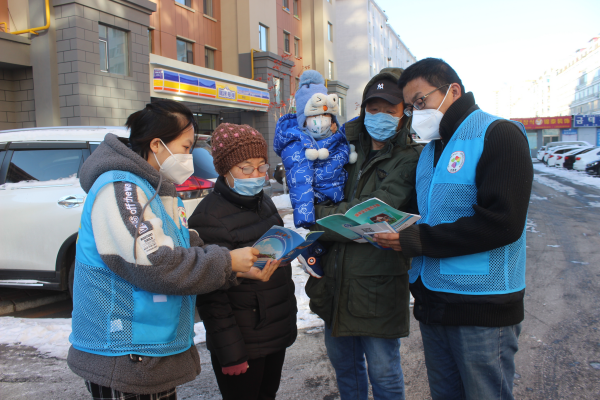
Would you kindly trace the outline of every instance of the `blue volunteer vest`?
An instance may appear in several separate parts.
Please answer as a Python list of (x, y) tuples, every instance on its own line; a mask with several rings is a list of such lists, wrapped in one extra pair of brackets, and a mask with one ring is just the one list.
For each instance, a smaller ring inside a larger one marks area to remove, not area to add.
[[(156, 192), (147, 181), (131, 173), (122, 171), (109, 171), (100, 176), (96, 181), (88, 194), (83, 210), (76, 249), (76, 263), (72, 320), (72, 332), (69, 339), (74, 348), (85, 352), (108, 356), (135, 354), (158, 357), (167, 356), (187, 351), (193, 343), (193, 332), (195, 296), (180, 296), (151, 293), (136, 287), (112, 272), (102, 260), (98, 252), (92, 228), (91, 213), (94, 201), (101, 188), (110, 183), (120, 181), (133, 183), (143, 190), (149, 200)], [(173, 239), (175, 246), (189, 248), (189, 230), (182, 225), (180, 229), (166, 211), (158, 195), (150, 204), (153, 213), (162, 219), (164, 233)], [(183, 207), (182, 201), (178, 199), (179, 206)], [(105, 216), (108, 218), (120, 216)]]
[[(422, 218), (416, 223), (434, 226), (444, 223), (451, 223), (461, 218), (475, 215), (473, 205), (477, 204), (476, 169), (484, 147), (486, 131), (492, 122), (501, 119), (477, 109), (467, 117), (459, 127), (445, 148), (434, 169), (434, 141), (430, 142), (422, 151), (417, 167), (416, 186), (419, 210)], [(434, 258), (423, 256), (413, 258), (409, 275), (411, 284), (420, 276), (424, 285), (434, 291), (473, 295), (502, 294), (519, 291), (525, 288), (526, 242), (525, 244), (525, 228), (520, 238), (511, 244), (485, 252), (462, 256), (445, 258)], [(518, 124), (521, 130), (525, 133), (523, 126)]]

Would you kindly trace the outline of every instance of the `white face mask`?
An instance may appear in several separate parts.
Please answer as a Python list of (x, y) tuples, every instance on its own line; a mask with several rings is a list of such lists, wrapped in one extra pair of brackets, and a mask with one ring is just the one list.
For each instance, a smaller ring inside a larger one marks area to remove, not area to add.
[(330, 115), (326, 115), (322, 115), (310, 116), (306, 118), (306, 127), (309, 132), (314, 139), (319, 140), (326, 138), (331, 136), (331, 122), (332, 118)]
[(431, 109), (417, 110), (413, 110), (412, 127), (421, 139), (426, 140), (435, 140), (440, 139), (439, 127), (444, 114), (438, 110), (444, 102), (450, 90), (451, 86), (450, 86), (439, 107), (435, 110)]
[(175, 184), (182, 184), (194, 173), (193, 154), (173, 154), (161, 140), (163, 145), (171, 155), (161, 165), (158, 160), (155, 153), (153, 153), (156, 161), (160, 167), (160, 173), (162, 174), (163, 178)]

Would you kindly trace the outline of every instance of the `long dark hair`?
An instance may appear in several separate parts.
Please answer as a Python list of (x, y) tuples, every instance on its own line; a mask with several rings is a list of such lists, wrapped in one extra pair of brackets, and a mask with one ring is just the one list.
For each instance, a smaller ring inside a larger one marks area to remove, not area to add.
[(153, 139), (160, 138), (166, 145), (181, 135), (181, 133), (191, 125), (194, 129), (194, 133), (198, 132), (198, 127), (195, 119), (190, 109), (183, 104), (172, 100), (163, 99), (147, 104), (145, 108), (130, 115), (127, 120), (125, 126), (130, 129), (130, 133), (129, 142), (133, 151), (137, 153), (146, 160), (150, 150), (150, 144)]

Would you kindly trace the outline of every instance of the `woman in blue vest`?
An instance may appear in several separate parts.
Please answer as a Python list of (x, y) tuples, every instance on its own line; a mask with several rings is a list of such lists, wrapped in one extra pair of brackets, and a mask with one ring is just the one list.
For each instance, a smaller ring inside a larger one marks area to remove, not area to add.
[(206, 247), (196, 232), (188, 229), (185, 209), (174, 185), (183, 183), (193, 172), (192, 150), (196, 125), (193, 115), (187, 107), (175, 101), (162, 100), (147, 105), (144, 109), (129, 116), (126, 125), (130, 130), (129, 146), (110, 132), (97, 149), (87, 159), (80, 171), (80, 185), (88, 193), (82, 214), (76, 253), (76, 266), (73, 293), (73, 315), (68, 364), (72, 371), (83, 378), (94, 399), (176, 399), (176, 386), (195, 379), (200, 371), (199, 355), (193, 341), (195, 295), (237, 285), (236, 276), (246, 276), (256, 259), (258, 251), (249, 247), (233, 250), (213, 245)]

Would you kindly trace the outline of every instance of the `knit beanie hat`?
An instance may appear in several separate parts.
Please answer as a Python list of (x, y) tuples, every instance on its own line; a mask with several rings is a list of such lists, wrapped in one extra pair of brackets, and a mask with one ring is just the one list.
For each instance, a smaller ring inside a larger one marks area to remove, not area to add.
[[(316, 92), (327, 96), (327, 89), (324, 84), (325, 82), (320, 73), (314, 70), (306, 70), (301, 76), (299, 82), (299, 87), (295, 95), (296, 111), (298, 126), (303, 127), (306, 119), (305, 112), (305, 107), (307, 103)], [(312, 115), (317, 115), (325, 113), (324, 111)]]
[(214, 130), (212, 138), (212, 150), (213, 162), (216, 170), (219, 175), (224, 176), (233, 166), (251, 158), (263, 158), (268, 162), (267, 149), (267, 142), (260, 133), (249, 125), (240, 125), (228, 123), (222, 123)]

